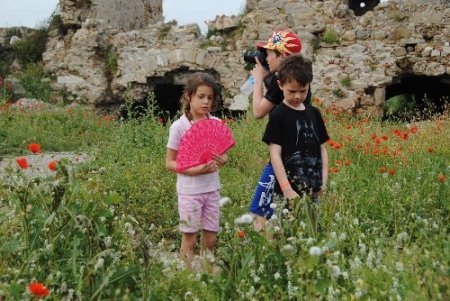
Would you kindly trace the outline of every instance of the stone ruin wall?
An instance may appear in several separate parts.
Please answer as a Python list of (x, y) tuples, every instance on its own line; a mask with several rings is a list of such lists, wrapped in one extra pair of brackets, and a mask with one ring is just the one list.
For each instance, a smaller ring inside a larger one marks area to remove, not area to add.
[[(162, 0), (131, 1), (107, 0), (74, 1), (60, 0), (62, 20), (69, 30), (64, 34), (56, 31), (52, 33), (44, 57), (45, 68), (56, 76), (55, 89), (68, 91), (74, 98), (97, 107), (114, 106), (124, 102), (125, 93), (135, 99), (142, 99), (151, 89), (150, 78), (164, 77), (168, 73), (201, 70), (215, 71), (224, 88), (224, 105), (230, 109), (245, 110), (249, 101), (234, 97), (248, 74), (244, 69), (242, 53), (256, 42), (266, 40), (274, 29), (290, 29), (298, 33), (303, 42), (304, 54), (314, 61), (314, 72), (313, 91), (329, 104), (345, 110), (380, 108), (384, 101), (385, 87), (397, 76), (409, 71), (416, 75), (450, 75), (450, 2), (446, 0), (392, 0), (377, 5), (374, 10), (358, 17), (348, 8), (349, 0), (302, 1), (288, 0), (247, 0), (246, 14), (241, 16), (219, 16), (207, 25), (216, 33), (208, 38), (201, 35), (197, 24), (178, 26), (173, 22), (164, 23), (162, 16)], [(339, 42), (334, 44), (320, 43), (320, 47), (313, 47), (315, 40), (327, 29), (333, 29), (339, 37)], [(108, 49), (117, 59), (117, 70), (111, 74), (99, 49)], [(343, 86), (342, 80), (345, 76), (351, 80), (351, 87)], [(84, 8), (73, 4), (80, 2), (91, 4)], [(120, 9), (126, 6), (136, 9)]]
[(110, 27), (127, 31), (144, 28), (149, 24), (152, 24), (163, 20), (162, 11), (162, 0), (142, 0), (138, 1), (120, 0), (59, 0), (60, 13), (63, 23), (67, 26), (81, 27), (82, 24), (91, 20), (96, 20), (101, 27)]

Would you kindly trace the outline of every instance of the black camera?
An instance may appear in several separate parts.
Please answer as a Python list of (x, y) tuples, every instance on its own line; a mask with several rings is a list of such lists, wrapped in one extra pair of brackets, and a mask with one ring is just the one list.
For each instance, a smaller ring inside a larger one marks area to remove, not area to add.
[(251, 64), (256, 64), (256, 62), (255, 58), (258, 58), (259, 61), (263, 67), (267, 70), (269, 70), (269, 66), (267, 60), (267, 53), (266, 49), (262, 48), (258, 48), (254, 49), (245, 51), (244, 56), (244, 61)]

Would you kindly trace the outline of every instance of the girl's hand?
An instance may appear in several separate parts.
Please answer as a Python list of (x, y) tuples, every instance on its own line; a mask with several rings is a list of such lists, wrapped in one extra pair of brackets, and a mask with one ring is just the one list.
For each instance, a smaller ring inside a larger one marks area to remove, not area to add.
[(218, 170), (218, 165), (216, 161), (213, 160), (209, 162), (205, 164), (204, 164), (194, 167), (185, 170), (184, 174), (191, 176), (195, 176), (199, 175), (206, 174), (214, 172)]
[(227, 163), (228, 159), (228, 156), (226, 154), (219, 156), (221, 155), (214, 154), (213, 157), (213, 161), (215, 161), (216, 162), (218, 167), (222, 167), (223, 166)]

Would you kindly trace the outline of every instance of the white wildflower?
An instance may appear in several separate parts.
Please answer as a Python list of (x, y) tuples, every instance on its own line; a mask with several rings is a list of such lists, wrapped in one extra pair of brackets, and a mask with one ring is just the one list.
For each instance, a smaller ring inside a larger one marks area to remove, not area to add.
[(270, 206), (271, 209), (276, 209), (277, 207), (278, 206), (274, 203), (271, 203)]
[(294, 248), (291, 244), (287, 244), (283, 246), (282, 249), (286, 251), (290, 251), (294, 250)]
[(361, 250), (359, 250), (361, 254), (365, 254), (366, 250), (366, 245), (360, 241), (359, 244), (359, 249)]
[(277, 215), (275, 214), (273, 214), (270, 219), (273, 220), (277, 220)]
[(286, 240), (289, 242), (295, 242), (296, 240), (296, 238), (291, 236), (292, 237), (288, 237)]
[(231, 199), (228, 197), (223, 197), (219, 200), (219, 204), (221, 208), (222, 207), (230, 203), (231, 203)]
[(96, 271), (100, 269), (104, 266), (104, 260), (101, 256), (97, 261), (94, 267), (95, 272)]
[(307, 237), (306, 244), (308, 245), (312, 245), (314, 243), (315, 239), (310, 237), (308, 239)]
[(279, 272), (276, 272), (274, 275), (275, 280), (279, 280), (277, 279), (281, 278), (281, 276)]
[(402, 272), (404, 271), (404, 267), (402, 262), (398, 261), (395, 263), (395, 267), (398, 272)]
[(251, 224), (253, 221), (253, 215), (249, 214), (244, 214), (239, 217), (235, 219), (235, 223), (238, 224)]
[(112, 238), (111, 236), (107, 236), (103, 238), (103, 242), (104, 242), (106, 248), (109, 248), (111, 244)]
[(366, 262), (366, 265), (371, 268), (373, 268), (373, 262), (375, 258), (375, 254), (372, 249), (371, 249), (368, 254)]
[(323, 253), (322, 252), (321, 248), (316, 246), (312, 246), (309, 250), (309, 254), (312, 256), (319, 256)]
[(350, 260), (350, 265), (352, 269), (356, 269), (360, 268), (361, 264), (361, 261), (359, 257), (357, 256), (353, 259), (355, 260)]
[(339, 277), (340, 273), (341, 275), (341, 270), (339, 266), (337, 266), (333, 265), (332, 268), (332, 276), (335, 278)]
[(408, 234), (406, 232), (402, 232), (398, 234), (396, 239), (398, 242), (402, 242), (406, 241), (407, 237), (408, 239)]
[(284, 208), (282, 211), (283, 214), (286, 215), (290, 212), (289, 211), (287, 208)]

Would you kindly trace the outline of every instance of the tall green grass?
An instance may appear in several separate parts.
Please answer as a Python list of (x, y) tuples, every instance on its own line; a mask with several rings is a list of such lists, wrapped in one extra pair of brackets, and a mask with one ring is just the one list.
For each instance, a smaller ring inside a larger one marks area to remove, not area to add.
[[(39, 142), (44, 152), (69, 151), (87, 153), (93, 159), (76, 167), (64, 160), (58, 163), (58, 173), (50, 179), (28, 178), (20, 169), (8, 169), (0, 179), (0, 296), (9, 300), (32, 300), (26, 286), (33, 281), (43, 282), (51, 290), (48, 300), (368, 300), (448, 300), (450, 296), (449, 264), (450, 258), (449, 227), (450, 195), (448, 175), (450, 170), (449, 116), (411, 124), (389, 123), (323, 112), (332, 141), (329, 146), (330, 170), (328, 189), (322, 199), (320, 223), (323, 229), (316, 238), (310, 236), (303, 202), (298, 202), (293, 211), (283, 213), (283, 200), (278, 201), (277, 218), (271, 221), (272, 240), (253, 232), (251, 225), (235, 225), (234, 220), (248, 211), (249, 202), (262, 168), (268, 160), (268, 149), (261, 141), (265, 123), (250, 117), (229, 123), (238, 144), (230, 152), (230, 162), (221, 170), (222, 194), (231, 198), (232, 203), (222, 208), (221, 227), (212, 271), (207, 268), (193, 273), (187, 272), (176, 258), (180, 242), (174, 174), (167, 172), (164, 167), (168, 127), (161, 124), (151, 114), (145, 118), (123, 122), (80, 109), (28, 113), (8, 110), (0, 112), (0, 156), (4, 158), (25, 155), (28, 142)], [(244, 239), (236, 235), (236, 230), (245, 230)]]

